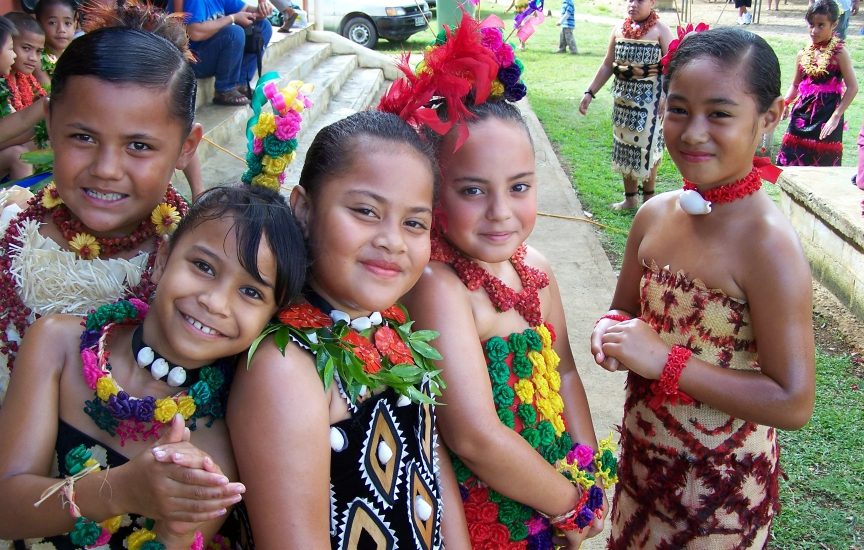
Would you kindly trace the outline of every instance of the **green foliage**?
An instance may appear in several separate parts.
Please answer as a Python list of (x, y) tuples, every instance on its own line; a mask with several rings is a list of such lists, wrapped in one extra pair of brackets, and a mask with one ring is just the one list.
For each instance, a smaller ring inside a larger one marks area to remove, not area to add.
[(781, 498), (783, 509), (773, 528), (775, 548), (822, 548), (841, 549), (859, 547), (864, 539), (864, 432), (860, 428), (864, 423), (864, 397), (862, 379), (853, 372), (851, 358), (845, 355), (833, 356), (819, 352), (817, 356), (817, 388), (814, 414), (807, 426), (796, 432), (780, 432), (781, 460), (788, 481), (781, 480)]

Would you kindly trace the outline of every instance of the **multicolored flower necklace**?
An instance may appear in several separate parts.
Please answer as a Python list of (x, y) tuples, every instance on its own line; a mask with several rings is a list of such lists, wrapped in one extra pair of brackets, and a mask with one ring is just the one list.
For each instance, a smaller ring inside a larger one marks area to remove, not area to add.
[(514, 309), (533, 327), (542, 324), (542, 315), (539, 291), (549, 285), (549, 276), (542, 271), (525, 264), (524, 260), (528, 247), (523, 243), (514, 253), (509, 260), (519, 277), (523, 289), (517, 292), (469, 258), (454, 248), (443, 235), (435, 231), (432, 238), (432, 252), (431, 259), (450, 264), (468, 289), (474, 291), (482, 286), (496, 310), (502, 312)]
[[(18, 291), (18, 286), (11, 271), (13, 257), (10, 252), (20, 247), (21, 229), (25, 222), (32, 221), (43, 222), (50, 210), (69, 211), (66, 207), (58, 208), (62, 203), (53, 183), (40, 190), (28, 203), (28, 207), (10, 222), (5, 233), (0, 240), (0, 312), (4, 313), (0, 318), (0, 353), (7, 355), (7, 365), (11, 372), (19, 346), (19, 339), (10, 338), (9, 328), (13, 326), (19, 337), (23, 336), (32, 319), (33, 312), (22, 301)], [(154, 240), (154, 250), (150, 254), (139, 284), (135, 287), (129, 289), (129, 296), (149, 297), (153, 289), (150, 278), (156, 255), (156, 250), (162, 242), (162, 238), (150, 233)], [(184, 215), (188, 209), (187, 204), (170, 185), (165, 196), (166, 203), (174, 208), (179, 214)], [(129, 239), (114, 246), (109, 242), (105, 242), (109, 253), (120, 252), (137, 248), (142, 241)], [(0, 79), (0, 89), (5, 81)]]
[(70, 247), (83, 259), (94, 259), (103, 254), (111, 256), (123, 251), (135, 249), (143, 242), (155, 235), (161, 236), (173, 233), (183, 214), (185, 214), (187, 206), (182, 197), (170, 185), (166, 192), (165, 201), (154, 208), (149, 218), (142, 220), (131, 234), (121, 237), (93, 237), (79, 220), (73, 219), (71, 211), (65, 206), (59, 196), (54, 182), (46, 186), (41, 197), (41, 204), (44, 208), (52, 210), (52, 220)]
[(81, 339), (82, 374), (88, 386), (96, 392), (96, 399), (85, 401), (84, 411), (91, 417), (99, 428), (120, 439), (121, 447), (128, 439), (145, 441), (159, 438), (159, 432), (179, 412), (187, 422), (191, 420), (190, 430), (195, 430), (197, 419), (209, 416), (207, 428), (217, 419), (224, 417), (224, 396), (225, 376), (221, 367), (212, 365), (200, 369), (200, 379), (188, 388), (175, 395), (158, 399), (152, 396), (140, 398), (131, 396), (120, 387), (112, 376), (106, 343), (115, 327), (136, 325), (142, 322), (148, 310), (147, 304), (133, 297), (100, 307), (87, 317)]
[(829, 41), (810, 45), (803, 49), (800, 61), (801, 72), (811, 77), (818, 77), (828, 75), (828, 66), (835, 53), (841, 48), (843, 44), (841, 40), (834, 35)]
[[(289, 306), (278, 313), (279, 322), (268, 325), (248, 350), (248, 359), (250, 364), (256, 349), (265, 338), (272, 334), (277, 348), (283, 353), (292, 339), (313, 353), (317, 370), (326, 390), (336, 378), (353, 405), (370, 390), (386, 386), (415, 402), (434, 403), (433, 398), (420, 390), (421, 385), (430, 380), (431, 394), (437, 397), (445, 385), (431, 361), (443, 359), (440, 353), (427, 343), (438, 336), (438, 332), (427, 330), (411, 331), (412, 322), (401, 305), (396, 304), (383, 311), (353, 321), (343, 312), (331, 309), (329, 316), (323, 309), (306, 303)], [(310, 296), (310, 300), (324, 301), (316, 296)]]
[(32, 105), (36, 97), (45, 97), (47, 93), (35, 77), (31, 74), (26, 74), (19, 71), (13, 71), (5, 77), (10, 92), (9, 99), (12, 106), (16, 111), (20, 111)]
[(683, 186), (684, 191), (679, 195), (679, 204), (686, 213), (693, 215), (707, 214), (711, 212), (711, 205), (727, 203), (746, 197), (758, 191), (762, 185), (762, 179), (759, 170), (754, 166), (750, 173), (743, 178), (734, 182), (703, 191), (698, 189), (697, 185), (685, 179)]
[(638, 40), (645, 36), (656, 24), (659, 20), (659, 16), (656, 11), (652, 10), (649, 16), (643, 20), (638, 22), (629, 17), (624, 20), (622, 27), (622, 34), (624, 38)]

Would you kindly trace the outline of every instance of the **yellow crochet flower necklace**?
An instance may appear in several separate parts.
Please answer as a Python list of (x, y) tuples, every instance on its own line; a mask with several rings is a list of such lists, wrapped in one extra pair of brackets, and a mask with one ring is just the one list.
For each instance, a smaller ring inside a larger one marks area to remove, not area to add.
[(827, 43), (822, 45), (816, 44), (811, 44), (803, 50), (800, 60), (800, 64), (802, 72), (811, 77), (820, 77), (828, 74), (828, 66), (832, 58), (841, 45), (841, 41), (835, 36), (830, 39)]

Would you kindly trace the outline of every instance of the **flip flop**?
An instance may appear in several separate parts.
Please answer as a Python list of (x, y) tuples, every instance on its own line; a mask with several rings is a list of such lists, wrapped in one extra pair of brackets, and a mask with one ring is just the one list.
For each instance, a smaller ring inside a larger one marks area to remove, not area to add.
[(214, 96), (213, 103), (217, 105), (230, 106), (244, 106), (249, 104), (250, 100), (235, 89), (225, 92), (219, 93), (218, 91)]

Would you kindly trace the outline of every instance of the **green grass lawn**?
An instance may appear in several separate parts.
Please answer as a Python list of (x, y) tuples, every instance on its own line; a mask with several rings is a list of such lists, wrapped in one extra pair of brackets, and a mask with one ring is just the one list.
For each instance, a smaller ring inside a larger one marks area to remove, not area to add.
[[(775, 523), (773, 549), (861, 549), (864, 542), (864, 397), (860, 388), (864, 372), (855, 357), (820, 348), (817, 358), (817, 402), (813, 420), (799, 432), (781, 432), (782, 461), (788, 480), (781, 482), (783, 512)], [(620, 177), (611, 171), (611, 100), (608, 83), (593, 102), (586, 118), (578, 114), (578, 105), (606, 50), (612, 26), (577, 21), (576, 36), (580, 56), (551, 54), (557, 47), (559, 29), (551, 16), (529, 42), (527, 51), (517, 53), (526, 65), (525, 77), (530, 103), (543, 125), (573, 183), (584, 208), (597, 221), (607, 226), (599, 235), (614, 266), (618, 266), (633, 213), (610, 211), (608, 204), (620, 200), (623, 189)], [(793, 68), (789, 62), (808, 40), (803, 24), (800, 37), (765, 35), (781, 61), (784, 94), (791, 81)], [(846, 113), (849, 128), (844, 135), (844, 166), (854, 166), (857, 161), (856, 137), (864, 114), (864, 99), (858, 98)], [(658, 173), (657, 189), (661, 192), (680, 187), (680, 175), (667, 155)], [(857, 74), (864, 72), (864, 38), (853, 34), (861, 21), (853, 22), (848, 43)], [(405, 49), (422, 51), (432, 34), (423, 32), (404, 44), (381, 43), (378, 48), (396, 53)], [(607, 5), (576, 0), (576, 14), (613, 15)], [(502, 7), (483, 1), (482, 16), (492, 12), (507, 20)], [(556, 11), (560, 6), (560, 0), (550, 0), (546, 5)], [(781, 139), (785, 124), (775, 134), (775, 141)]]

